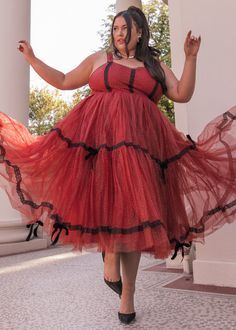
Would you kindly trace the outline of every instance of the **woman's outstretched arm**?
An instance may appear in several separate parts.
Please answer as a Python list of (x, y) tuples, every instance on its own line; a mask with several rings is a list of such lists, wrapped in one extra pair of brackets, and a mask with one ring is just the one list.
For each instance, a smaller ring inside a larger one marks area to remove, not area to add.
[(163, 63), (161, 63), (163, 69), (165, 73), (166, 78), (167, 90), (166, 96), (173, 101), (182, 103), (187, 102), (190, 100), (193, 94), (195, 86), (196, 74), (196, 68), (197, 56), (200, 46), (201, 41), (201, 37), (196, 38), (196, 37), (191, 36), (191, 31), (189, 31), (186, 38), (184, 46), (185, 56), (185, 62), (182, 75), (179, 81), (171, 70)]
[(19, 45), (18, 49), (22, 52), (26, 60), (32, 67), (39, 76), (48, 83), (53, 86), (59, 89), (64, 90), (69, 90), (76, 89), (85, 85), (88, 83), (89, 77), (92, 71), (94, 63), (99, 53), (95, 53), (89, 56), (83, 61), (77, 67), (71, 71), (65, 74), (64, 73), (53, 68), (49, 66), (42, 61), (36, 57), (30, 44), (24, 40), (19, 41)]

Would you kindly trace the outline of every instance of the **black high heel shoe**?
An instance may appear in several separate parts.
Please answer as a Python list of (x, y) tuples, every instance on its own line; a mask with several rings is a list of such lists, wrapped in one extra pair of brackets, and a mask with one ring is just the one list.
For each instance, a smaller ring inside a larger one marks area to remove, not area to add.
[[(122, 284), (121, 277), (119, 281), (111, 282), (113, 281), (108, 281), (108, 280), (104, 278), (104, 281), (109, 287), (110, 288), (119, 295), (120, 299), (121, 298), (122, 290)], [(103, 250), (102, 254), (103, 262), (104, 262), (105, 257), (105, 253)]]
[(129, 324), (130, 323), (135, 319), (136, 315), (135, 311), (134, 313), (126, 314), (118, 312), (118, 316), (120, 321), (125, 324)]

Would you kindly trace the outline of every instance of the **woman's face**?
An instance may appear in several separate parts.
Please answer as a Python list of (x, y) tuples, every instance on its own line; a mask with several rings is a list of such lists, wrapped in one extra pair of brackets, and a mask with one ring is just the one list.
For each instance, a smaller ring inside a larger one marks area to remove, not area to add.
[[(115, 20), (112, 33), (113, 33), (114, 43), (115, 46), (121, 54), (126, 54), (126, 49), (125, 40), (127, 33), (127, 24), (124, 18), (125, 17), (120, 16), (115, 19)], [(135, 24), (132, 19), (131, 37), (130, 40), (128, 44), (128, 48), (129, 52), (134, 50), (135, 52), (136, 47), (140, 34)]]

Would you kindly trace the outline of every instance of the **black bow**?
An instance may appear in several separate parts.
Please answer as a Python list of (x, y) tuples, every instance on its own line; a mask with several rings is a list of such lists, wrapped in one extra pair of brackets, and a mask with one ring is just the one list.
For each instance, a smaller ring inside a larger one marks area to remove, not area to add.
[(168, 160), (167, 160), (160, 162), (161, 173), (161, 177), (164, 183), (166, 183), (165, 176), (165, 171), (168, 167)]
[(34, 223), (26, 225), (27, 228), (31, 228), (30, 229), (29, 233), (26, 239), (26, 241), (29, 241), (33, 232), (34, 236), (32, 237), (38, 237), (37, 232), (39, 226), (43, 226), (43, 222), (39, 220)]
[(173, 256), (172, 255), (171, 260), (174, 260), (176, 257), (179, 250), (183, 251), (182, 252), (182, 258), (184, 258), (184, 247), (190, 248), (192, 243), (193, 242), (185, 243), (181, 243), (181, 242), (177, 240), (172, 240), (176, 242), (175, 249)]
[(91, 147), (89, 147), (88, 149), (89, 153), (85, 156), (86, 161), (90, 156), (94, 155), (92, 156), (94, 156), (98, 153), (98, 149), (95, 149)]
[[(53, 225), (54, 231), (53, 231), (51, 236), (52, 244), (50, 245), (55, 245), (57, 242), (63, 229), (66, 231), (66, 235), (70, 234), (69, 233), (68, 227), (65, 224), (57, 222)], [(58, 230), (59, 230), (59, 231), (55, 239), (53, 241), (53, 237)]]

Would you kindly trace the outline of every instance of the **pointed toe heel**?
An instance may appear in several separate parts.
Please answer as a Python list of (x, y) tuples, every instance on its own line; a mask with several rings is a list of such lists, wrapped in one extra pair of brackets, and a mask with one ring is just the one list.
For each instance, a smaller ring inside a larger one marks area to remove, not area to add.
[(109, 287), (110, 288), (115, 292), (121, 297), (122, 291), (122, 283), (121, 278), (119, 281), (113, 282), (109, 281), (104, 278), (104, 281)]
[[(121, 277), (119, 281), (114, 281), (116, 282), (109, 281), (105, 278), (104, 277), (104, 281), (108, 287), (118, 294), (121, 299), (122, 289), (122, 284)], [(104, 263), (105, 257), (105, 253), (103, 250), (102, 254), (102, 258)]]
[(132, 322), (135, 318), (136, 317), (136, 313), (134, 312), (135, 313), (126, 314), (118, 312), (118, 317), (120, 321), (124, 324), (128, 324)]

